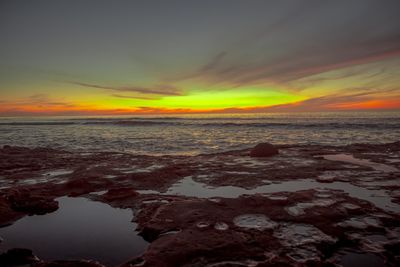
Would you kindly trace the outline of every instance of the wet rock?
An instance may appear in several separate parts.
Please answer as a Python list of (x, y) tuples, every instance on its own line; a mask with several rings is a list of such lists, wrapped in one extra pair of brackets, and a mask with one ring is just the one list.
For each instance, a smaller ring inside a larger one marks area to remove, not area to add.
[(11, 208), (8, 201), (5, 198), (1, 197), (0, 198), (0, 215), (1, 213), (0, 220), (0, 227), (6, 226), (7, 225), (13, 222), (23, 216), (25, 214), (16, 211)]
[(296, 262), (303, 263), (305, 263), (309, 261), (318, 261), (320, 260), (320, 256), (319, 253), (315, 247), (309, 246), (311, 247), (306, 247), (302, 248), (302, 247), (295, 249), (287, 254), (288, 257), (292, 260)]
[(13, 248), (15, 249), (11, 249), (6, 252), (2, 254), (0, 254), (0, 266), (3, 267), (19, 266), (25, 264), (31, 264), (38, 261), (37, 257), (33, 255), (32, 251), (28, 249), (18, 248)]
[(80, 261), (60, 261), (44, 262), (38, 263), (33, 265), (32, 267), (104, 267), (106, 266), (94, 261), (82, 260)]
[(258, 143), (250, 152), (250, 156), (253, 157), (270, 157), (279, 154), (279, 153), (278, 149), (271, 144), (269, 143)]
[(106, 201), (113, 201), (125, 199), (130, 198), (134, 198), (138, 196), (139, 195), (134, 189), (130, 188), (114, 188), (116, 189), (111, 189), (107, 191), (108, 192), (104, 194), (103, 197)]
[(69, 192), (68, 196), (74, 196), (74, 197), (89, 193), (93, 191), (97, 190), (96, 186), (91, 183), (88, 179), (84, 179), (83, 178), (79, 179), (76, 179), (68, 181), (64, 186), (67, 192)]
[(36, 214), (37, 215), (42, 215), (48, 213), (55, 212), (58, 208), (58, 202), (53, 199), (48, 198), (44, 196), (36, 195), (31, 195), (25, 190), (16, 190), (7, 197), (11, 207), (14, 211), (21, 212), (32, 215)]

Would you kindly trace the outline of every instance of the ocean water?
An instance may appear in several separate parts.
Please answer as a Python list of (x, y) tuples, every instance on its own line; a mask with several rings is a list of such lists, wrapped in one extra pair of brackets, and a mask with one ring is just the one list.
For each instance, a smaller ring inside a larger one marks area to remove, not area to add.
[(78, 151), (114, 151), (138, 154), (161, 155), (167, 154), (180, 155), (194, 155), (202, 153), (210, 153), (247, 148), (261, 142), (270, 142), (276, 144), (321, 144), (340, 145), (354, 143), (386, 143), (400, 140), (400, 112), (338, 112), (336, 113), (299, 113), (241, 114), (174, 115), (165, 115), (151, 116), (147, 115), (87, 117), (21, 117), (17, 118), (6, 117), (0, 118), (0, 145), (14, 145), (32, 147), (47, 147)]

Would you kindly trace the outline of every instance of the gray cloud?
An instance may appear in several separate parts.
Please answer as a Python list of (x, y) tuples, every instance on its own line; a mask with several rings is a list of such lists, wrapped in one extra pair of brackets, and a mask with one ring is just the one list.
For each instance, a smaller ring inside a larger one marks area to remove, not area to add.
[[(331, 45), (308, 50), (300, 53), (288, 53), (288, 55), (274, 59), (266, 59), (261, 62), (241, 62), (229, 65), (228, 60), (222, 61), (222, 54), (225, 58), (227, 52), (220, 53), (215, 57), (211, 59), (209, 64), (200, 68), (195, 73), (180, 77), (184, 79), (202, 77), (218, 82), (226, 82), (241, 85), (272, 81), (285, 83), (294, 81), (314, 75), (341, 68), (360, 65), (396, 57), (400, 57), (400, 35), (390, 38), (377, 40), (374, 42), (353, 42), (349, 44), (342, 44), (335, 46)], [(358, 74), (349, 72), (347, 77)], [(346, 78), (346, 76), (336, 78)]]
[(103, 89), (122, 92), (133, 92), (143, 94), (161, 95), (168, 96), (178, 96), (182, 95), (182, 94), (181, 90), (176, 87), (168, 85), (158, 85), (151, 87), (126, 86), (114, 86), (94, 84), (74, 81), (68, 81), (67, 83), (73, 84), (85, 87), (89, 87), (94, 88)]
[[(238, 38), (230, 43), (219, 47), (221, 51), (209, 57), (208, 63), (200, 65), (196, 70), (184, 73), (176, 77), (176, 81), (193, 78), (201, 78), (212, 83), (229, 83), (235, 85), (242, 85), (258, 83), (269, 81), (285, 83), (291, 82), (317, 74), (346, 67), (384, 60), (400, 56), (400, 23), (393, 9), (400, 9), (400, 2), (388, 1), (384, 4), (378, 1), (370, 0), (365, 2), (353, 1), (338, 1), (332, 2), (310, 1), (299, 1), (289, 4), (283, 1), (279, 4), (275, 2), (266, 4), (271, 10), (279, 10), (279, 17), (270, 14), (263, 28), (250, 29), (246, 32), (238, 32)], [(271, 11), (266, 7), (266, 13)]]

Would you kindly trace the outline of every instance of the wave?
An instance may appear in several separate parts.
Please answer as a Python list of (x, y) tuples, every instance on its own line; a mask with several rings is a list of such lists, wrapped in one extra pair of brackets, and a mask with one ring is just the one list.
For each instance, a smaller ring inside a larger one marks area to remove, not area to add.
[(71, 122), (0, 122), (0, 125), (9, 126), (50, 126), (55, 125), (53, 126), (64, 125), (72, 125), (77, 123)]
[(174, 121), (174, 120), (149, 119), (145, 120), (142, 119), (138, 120), (118, 120), (112, 119), (98, 120), (86, 120), (50, 121), (16, 122), (0, 122), (0, 126), (61, 126), (80, 125), (84, 126), (97, 125), (122, 126), (129, 127), (142, 127), (161, 126), (178, 126), (183, 127), (187, 126), (194, 127), (233, 127), (231, 128), (240, 127), (269, 128), (312, 128), (335, 129), (400, 129), (400, 122), (396, 121), (389, 123), (380, 121), (372, 122), (301, 122), (297, 121), (291, 122), (253, 122), (250, 120), (244, 120), (241, 122), (232, 122), (216, 121), (212, 122), (203, 120), (183, 119)]
[(149, 120), (133, 121), (130, 120), (126, 121), (119, 121), (113, 122), (114, 125), (131, 126), (154, 126), (159, 125), (172, 126), (183, 125), (182, 123), (174, 122), (155, 121)]

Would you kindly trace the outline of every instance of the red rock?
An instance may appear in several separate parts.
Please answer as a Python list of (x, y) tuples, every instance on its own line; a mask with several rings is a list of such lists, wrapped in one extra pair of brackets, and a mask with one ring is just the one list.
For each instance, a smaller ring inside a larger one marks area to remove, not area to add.
[(55, 212), (58, 208), (58, 202), (51, 198), (41, 195), (31, 195), (28, 189), (24, 190), (25, 189), (15, 189), (7, 195), (7, 199), (12, 210), (23, 213), (30, 214), (42, 215), (48, 213)]
[(278, 149), (273, 146), (272, 144), (268, 143), (258, 143), (250, 152), (250, 156), (253, 157), (270, 157), (279, 154), (279, 153)]
[(103, 195), (104, 200), (108, 201), (112, 201), (119, 200), (127, 198), (134, 198), (138, 196), (139, 195), (134, 189), (130, 188), (116, 188), (112, 189), (109, 189), (107, 193)]
[(13, 210), (10, 206), (8, 202), (5, 198), (1, 197), (0, 198), (0, 215), (1, 213), (0, 220), (0, 227), (5, 226), (11, 223), (24, 216), (24, 214)]

